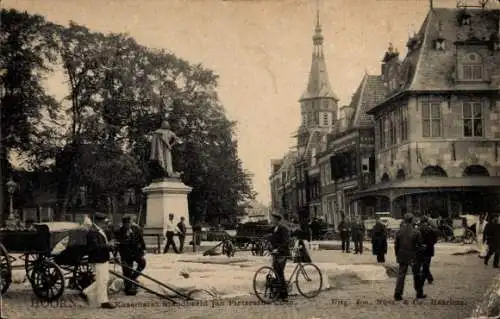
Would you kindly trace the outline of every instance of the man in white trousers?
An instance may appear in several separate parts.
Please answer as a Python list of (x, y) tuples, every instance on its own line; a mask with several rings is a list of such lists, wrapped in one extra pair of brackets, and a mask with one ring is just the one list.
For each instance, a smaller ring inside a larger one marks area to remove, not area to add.
[(88, 262), (95, 265), (95, 281), (90, 286), (83, 290), (81, 297), (88, 302), (90, 300), (95, 303), (99, 304), (101, 308), (108, 309), (113, 309), (116, 307), (108, 301), (108, 295), (109, 268), (110, 252), (114, 248), (109, 245), (105, 232), (102, 229), (106, 216), (98, 213), (94, 214), (94, 222), (91, 222), (87, 216), (83, 223), (90, 229), (87, 236)]

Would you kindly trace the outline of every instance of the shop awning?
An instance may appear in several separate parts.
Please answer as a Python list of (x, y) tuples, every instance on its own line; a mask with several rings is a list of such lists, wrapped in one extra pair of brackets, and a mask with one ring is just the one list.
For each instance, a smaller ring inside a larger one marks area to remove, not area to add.
[(496, 188), (500, 189), (500, 177), (488, 177), (478, 176), (476, 177), (462, 177), (458, 178), (450, 177), (425, 177), (379, 184), (367, 189), (354, 192), (349, 195), (351, 201), (367, 197), (380, 197), (395, 198), (406, 195), (417, 194), (441, 192), (451, 192), (476, 191), (488, 188), (491, 192), (491, 188)]

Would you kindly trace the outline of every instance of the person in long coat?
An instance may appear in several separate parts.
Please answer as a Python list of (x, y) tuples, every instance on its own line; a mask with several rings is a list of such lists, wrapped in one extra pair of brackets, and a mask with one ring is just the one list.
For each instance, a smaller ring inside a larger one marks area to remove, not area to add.
[(484, 232), (487, 220), (488, 219), (487, 214), (482, 214), (478, 216), (478, 219), (476, 223), (476, 240), (478, 248), (480, 258), (484, 258), (486, 256), (487, 252), (487, 248), (485, 244), (484, 243)]
[(372, 245), (372, 253), (377, 256), (377, 263), (385, 263), (385, 256), (387, 252), (387, 230), (384, 224), (383, 224), (378, 217), (374, 226), (372, 230), (372, 239), (371, 237)]
[(363, 244), (365, 231), (365, 227), (361, 217), (357, 216), (356, 221), (352, 224), (351, 231), (351, 236), (352, 240), (354, 243), (355, 250), (355, 254), (362, 254), (363, 252)]
[(491, 256), (494, 256), (493, 263), (493, 268), (499, 268), (500, 254), (500, 224), (498, 224), (498, 216), (492, 216), (489, 221), (486, 225), (484, 231), (484, 241), (488, 246), (488, 251), (486, 257), (485, 255), (484, 264), (487, 265)]

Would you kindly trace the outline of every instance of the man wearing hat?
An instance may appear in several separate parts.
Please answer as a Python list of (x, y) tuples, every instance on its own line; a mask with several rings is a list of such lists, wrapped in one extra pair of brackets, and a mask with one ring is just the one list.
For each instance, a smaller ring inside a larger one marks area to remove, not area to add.
[(108, 244), (108, 240), (102, 228), (107, 217), (99, 213), (95, 213), (93, 223), (88, 217), (83, 221), (84, 226), (88, 227), (87, 240), (87, 246), (88, 262), (95, 265), (95, 281), (81, 293), (81, 297), (88, 302), (88, 297), (92, 296), (97, 301), (101, 308), (109, 309), (113, 309), (116, 307), (108, 301), (108, 293), (107, 293), (109, 277), (109, 265), (110, 253), (114, 248)]
[(286, 301), (288, 297), (288, 289), (287, 284), (285, 280), (284, 270), (286, 266), (287, 257), (291, 255), (290, 250), (290, 234), (288, 228), (282, 224), (282, 216), (277, 213), (272, 213), (272, 223), (274, 227), (273, 231), (269, 238), (270, 243), (272, 248), (272, 252), (273, 260), (272, 266), (281, 284), (280, 287), (280, 294), (279, 299)]
[(423, 250), (422, 271), (423, 281), (427, 280), (429, 284), (432, 284), (434, 279), (432, 275), (430, 270), (431, 260), (434, 255), (435, 250), (434, 247), (437, 241), (437, 235), (436, 231), (430, 222), (428, 217), (425, 215), (421, 217), (421, 219), (418, 228), (421, 234), (425, 247), (424, 252)]
[(174, 214), (169, 214), (169, 220), (167, 221), (166, 238), (166, 245), (165, 245), (163, 253), (167, 253), (170, 247), (171, 245), (174, 251), (174, 252), (178, 254), (179, 252), (176, 246), (174, 239), (175, 234), (181, 233), (180, 232), (177, 226), (174, 222)]
[[(139, 226), (131, 222), (131, 217), (122, 217), (122, 225), (117, 234), (117, 239), (119, 243), (119, 252), (121, 257), (122, 271), (124, 276), (135, 281), (146, 266), (145, 253), (146, 247), (143, 236), (142, 231)], [(137, 286), (126, 280), (124, 282), (126, 295), (136, 295), (137, 291)], [(135, 262), (137, 264), (137, 268), (133, 269)]]
[(402, 300), (406, 275), (409, 265), (412, 269), (415, 290), (416, 290), (416, 299), (422, 299), (426, 297), (423, 292), (423, 286), (424, 282), (422, 276), (422, 252), (423, 243), (421, 233), (414, 227), (412, 214), (408, 213), (404, 215), (404, 219), (396, 236), (394, 250), (395, 248), (396, 257), (399, 267), (396, 285), (394, 295), (394, 299), (398, 301)]

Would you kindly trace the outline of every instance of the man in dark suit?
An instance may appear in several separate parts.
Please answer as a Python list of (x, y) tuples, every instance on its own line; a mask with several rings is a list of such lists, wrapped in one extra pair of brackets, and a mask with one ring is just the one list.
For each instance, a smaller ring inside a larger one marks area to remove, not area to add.
[[(119, 251), (121, 258), (123, 276), (135, 281), (146, 266), (146, 261), (144, 257), (146, 248), (142, 232), (139, 226), (131, 223), (131, 217), (124, 217), (122, 220), (122, 225), (117, 234), (117, 239), (119, 243)], [(126, 280), (124, 282), (126, 295), (136, 295), (137, 291), (136, 285)], [(135, 262), (137, 264), (137, 268), (133, 269)]]
[(342, 219), (338, 226), (338, 228), (340, 235), (342, 243), (342, 251), (346, 253), (350, 253), (350, 236), (351, 226), (349, 222), (350, 221), (345, 220), (345, 218), (342, 214)]
[(500, 224), (498, 224), (498, 216), (492, 216), (490, 220), (486, 225), (484, 231), (484, 237), (483, 241), (488, 245), (488, 250), (484, 260), (484, 264), (487, 265), (492, 255), (494, 255), (493, 264), (493, 268), (499, 268), (500, 246)]
[(385, 263), (385, 255), (387, 252), (387, 230), (385, 226), (381, 221), (379, 217), (377, 217), (376, 222), (372, 230), (371, 238), (372, 242), (372, 253), (377, 256), (377, 263)]
[(177, 225), (178, 230), (179, 228), (179, 235), (178, 233), (179, 239), (179, 253), (182, 253), (185, 241), (187, 231), (185, 223), (185, 217), (181, 217), (180, 220), (180, 221)]
[(283, 301), (287, 301), (288, 297), (288, 286), (286, 282), (284, 272), (286, 265), (287, 257), (291, 255), (290, 250), (290, 234), (288, 228), (282, 224), (282, 216), (276, 213), (272, 214), (272, 221), (274, 228), (272, 233), (269, 238), (272, 249), (273, 262), (272, 266), (281, 284), (280, 287), (280, 294), (279, 298)]
[(82, 224), (88, 228), (87, 239), (87, 248), (88, 262), (95, 265), (95, 281), (82, 292), (81, 297), (87, 301), (89, 296), (95, 297), (101, 308), (109, 309), (113, 309), (116, 307), (108, 301), (108, 293), (107, 293), (109, 277), (109, 268), (110, 252), (114, 249), (108, 242), (108, 240), (102, 228), (105, 227), (104, 222), (107, 216), (97, 213), (94, 216), (94, 223), (87, 216)]
[(362, 254), (363, 252), (363, 244), (365, 231), (365, 227), (361, 217), (357, 217), (356, 221), (353, 224), (351, 228), (351, 236), (354, 243), (355, 249), (355, 254)]
[(431, 260), (434, 255), (435, 250), (434, 247), (437, 241), (437, 231), (430, 223), (428, 217), (424, 215), (421, 219), (418, 227), (422, 237), (423, 242), (425, 246), (422, 257), (422, 271), (423, 281), (427, 280), (429, 284), (432, 284), (434, 280), (430, 270)]
[(412, 268), (414, 287), (417, 295), (417, 299), (422, 299), (426, 297), (423, 292), (422, 267), (422, 261), (423, 241), (420, 233), (414, 226), (413, 214), (405, 214), (404, 219), (396, 236), (394, 250), (395, 248), (396, 257), (399, 267), (396, 285), (394, 295), (394, 299), (398, 301), (402, 300), (406, 275), (410, 265)]

